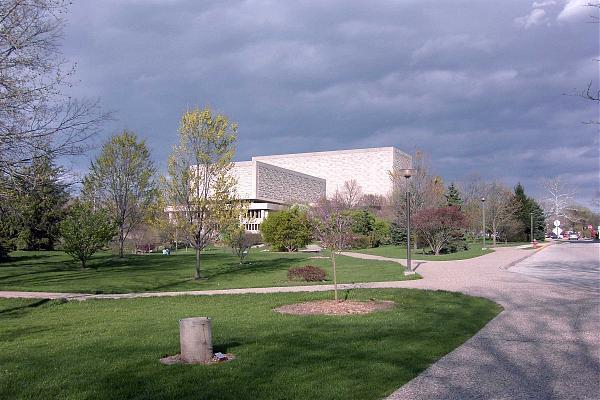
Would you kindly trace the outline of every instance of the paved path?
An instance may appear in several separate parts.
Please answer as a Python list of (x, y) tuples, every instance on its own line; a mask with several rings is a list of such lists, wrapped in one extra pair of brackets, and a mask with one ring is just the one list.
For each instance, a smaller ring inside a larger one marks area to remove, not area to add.
[[(436, 289), (440, 281), (453, 281), (463, 274), (454, 273), (456, 268), (483, 263), (495, 267), (504, 265), (506, 266), (522, 257), (532, 254), (533, 251), (517, 250), (510, 252), (505, 251), (487, 254), (476, 259), (455, 261), (415, 261), (413, 268), (417, 267), (417, 271), (421, 274), (421, 265), (427, 265), (426, 273), (429, 281), (423, 286), (423, 280), (376, 282), (349, 284), (339, 284), (338, 288), (342, 290), (352, 288), (372, 288), (376, 289), (389, 288), (414, 287)], [(0, 298), (66, 299), (68, 300), (117, 299), (155, 297), (169, 297), (190, 295), (203, 296), (215, 295), (281, 293), (286, 292), (310, 292), (329, 291), (333, 290), (333, 285), (304, 285), (298, 286), (209, 290), (193, 291), (161, 292), (149, 292), (114, 294), (95, 294), (73, 293), (43, 292), (15, 291), (0, 291)], [(342, 254), (361, 259), (386, 260), (402, 263), (403, 260), (359, 253), (342, 252)], [(437, 266), (454, 266), (450, 271), (445, 268), (431, 268)]]
[[(567, 243), (549, 247), (507, 270), (483, 261), (487, 256), (450, 265), (442, 269), (439, 262), (424, 264), (418, 271), (426, 278), (416, 283), (416, 287), (444, 289), (487, 297), (501, 304), (505, 308), (501, 314), (467, 342), (440, 360), (423, 373), (393, 393), (388, 399), (600, 399), (600, 297), (598, 269), (600, 250), (600, 244), (573, 244)], [(513, 250), (497, 250), (496, 257), (512, 254), (518, 250)]]

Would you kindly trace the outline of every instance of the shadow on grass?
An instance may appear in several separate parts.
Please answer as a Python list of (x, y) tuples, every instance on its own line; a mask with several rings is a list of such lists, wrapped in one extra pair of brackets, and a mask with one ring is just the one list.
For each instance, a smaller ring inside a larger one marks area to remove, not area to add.
[(40, 299), (42, 300), (35, 301), (31, 303), (15, 307), (8, 308), (4, 309), (0, 309), (0, 316), (6, 316), (12, 314), (20, 314), (24, 311), (26, 311), (29, 309), (34, 309), (42, 305), (47, 303), (52, 300), (46, 299)]

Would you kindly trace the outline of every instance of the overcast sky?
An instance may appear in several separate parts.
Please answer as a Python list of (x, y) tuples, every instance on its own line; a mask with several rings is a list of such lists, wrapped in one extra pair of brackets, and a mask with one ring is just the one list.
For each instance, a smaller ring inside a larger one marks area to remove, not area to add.
[[(65, 29), (64, 56), (77, 64), (75, 96), (100, 98), (103, 108), (115, 111), (117, 119), (105, 125), (104, 138), (127, 127), (146, 139), (160, 168), (164, 168), (169, 150), (176, 141), (180, 114), (188, 107), (208, 105), (240, 124), (236, 160), (247, 160), (254, 155), (386, 146), (394, 146), (411, 153), (418, 149), (429, 154), (434, 169), (448, 183), (473, 173), (514, 186), (520, 180), (529, 194), (541, 194), (540, 179), (561, 175), (576, 188), (579, 202), (588, 203), (599, 186), (599, 127), (582, 122), (599, 119), (598, 105), (571, 94), (581, 92), (591, 80), (598, 82), (599, 25), (590, 23), (593, 10), (584, 6), (588, 0), (488, 1), (484, 0), (324, 1), (75, 0)], [(86, 168), (90, 159), (80, 159), (75, 167)]]

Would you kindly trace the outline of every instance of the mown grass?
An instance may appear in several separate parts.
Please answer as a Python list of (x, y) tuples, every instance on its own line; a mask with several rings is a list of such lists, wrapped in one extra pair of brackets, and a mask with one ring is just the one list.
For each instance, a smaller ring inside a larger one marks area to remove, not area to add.
[[(123, 293), (130, 292), (195, 290), (300, 285), (304, 282), (287, 281), (288, 268), (310, 264), (325, 269), (329, 279), (322, 283), (331, 283), (331, 267), (328, 259), (310, 258), (320, 255), (300, 253), (275, 253), (252, 250), (244, 265), (226, 249), (212, 248), (202, 253), (202, 280), (194, 281), (195, 256), (193, 251), (186, 252), (182, 250), (170, 256), (160, 254), (128, 255), (122, 260), (110, 253), (99, 253), (89, 263), (89, 268), (84, 270), (66, 254), (61, 252), (12, 252), (10, 261), (0, 264), (0, 290), (44, 291), (90, 293)], [(405, 277), (402, 266), (398, 263), (355, 259), (350, 257), (339, 256), (337, 260), (338, 282), (343, 283), (398, 280), (419, 278), (414, 276)]]
[[(468, 259), (491, 253), (493, 250), (490, 249), (482, 250), (481, 245), (471, 244), (468, 250), (461, 251), (453, 253), (436, 255), (430, 254), (429, 249), (420, 249), (411, 251), (411, 255), (412, 259), (435, 261), (446, 261)], [(402, 259), (406, 259), (406, 247), (398, 246), (388, 245), (375, 248), (353, 250), (356, 252), (381, 256), (386, 257)]]
[[(385, 397), (473, 335), (500, 311), (499, 306), (487, 300), (454, 293), (397, 289), (393, 290), (355, 290), (348, 295), (351, 300), (379, 299), (396, 301), (396, 308), (367, 315), (341, 316), (297, 316), (276, 314), (272, 308), (286, 304), (333, 297), (330, 292), (313, 293), (101, 300), (63, 303), (34, 300), (0, 300), (0, 398), (11, 399), (67, 398), (72, 399), (379, 399)], [(178, 319), (192, 316), (212, 317), (214, 350), (235, 353), (237, 360), (217, 365), (160, 365), (159, 358), (179, 352)]]

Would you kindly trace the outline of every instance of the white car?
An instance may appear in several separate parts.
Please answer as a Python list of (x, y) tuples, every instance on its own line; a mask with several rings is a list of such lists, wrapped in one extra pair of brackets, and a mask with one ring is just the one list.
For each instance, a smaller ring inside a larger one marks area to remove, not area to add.
[(570, 233), (568, 236), (568, 240), (579, 240), (579, 235), (576, 233)]

